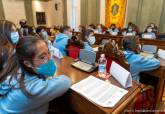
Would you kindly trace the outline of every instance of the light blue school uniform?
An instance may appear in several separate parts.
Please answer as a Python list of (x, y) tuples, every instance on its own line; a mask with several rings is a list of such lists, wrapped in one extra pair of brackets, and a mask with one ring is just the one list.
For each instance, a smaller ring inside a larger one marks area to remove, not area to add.
[(91, 45), (90, 46), (89, 42), (84, 42), (84, 49), (91, 51), (93, 51), (93, 49)]
[(155, 58), (146, 58), (138, 54), (136, 54), (132, 51), (128, 51), (128, 50), (124, 52), (125, 57), (128, 62), (130, 65), (130, 70), (133, 80), (135, 80), (139, 82), (139, 73), (143, 71), (148, 71), (153, 70), (159, 68), (160, 64), (160, 61)]
[(71, 38), (67, 35), (62, 33), (58, 33), (60, 34), (57, 34), (55, 40), (53, 44), (53, 46), (57, 48), (61, 51), (63, 55), (66, 55), (66, 47), (68, 43), (68, 39), (69, 39)]
[(117, 32), (118, 34), (119, 31), (116, 27), (113, 31), (113, 29), (108, 29), (108, 32), (112, 33), (113, 32)]
[(155, 39), (156, 37), (155, 33), (151, 32), (147, 33), (143, 33), (142, 35), (142, 38), (145, 38), (145, 35), (150, 35), (151, 37), (151, 39)]
[[(47, 80), (40, 79), (36, 76), (33, 76), (29, 74), (25, 74), (25, 85), (26, 89), (33, 97), (31, 98), (27, 97), (21, 90), (19, 87), (19, 84), (17, 80), (15, 79), (12, 80), (11, 87), (9, 84), (9, 77), (1, 83), (0, 84), (0, 96), (1, 94), (0, 101), (0, 114), (46, 114), (48, 111), (49, 101), (50, 101), (60, 96), (66, 92), (69, 88), (71, 84), (71, 82), (69, 78), (65, 76), (61, 76), (55, 77), (51, 79), (45, 79)], [(20, 77), (19, 75), (18, 78)]]

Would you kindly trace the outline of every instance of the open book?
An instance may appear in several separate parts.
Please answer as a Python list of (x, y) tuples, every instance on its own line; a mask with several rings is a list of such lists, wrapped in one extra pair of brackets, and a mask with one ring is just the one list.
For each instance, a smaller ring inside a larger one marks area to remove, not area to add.
[(115, 106), (115, 104), (119, 102), (119, 101), (128, 91), (111, 84), (99, 79), (93, 76), (90, 76), (81, 81), (71, 86), (71, 89), (82, 95), (91, 101), (103, 107), (111, 107)]

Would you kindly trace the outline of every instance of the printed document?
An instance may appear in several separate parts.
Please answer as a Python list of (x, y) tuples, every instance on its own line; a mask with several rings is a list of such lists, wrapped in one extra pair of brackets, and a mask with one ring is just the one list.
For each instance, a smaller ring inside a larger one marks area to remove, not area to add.
[(91, 101), (103, 107), (112, 107), (116, 105), (119, 101), (128, 91), (126, 90), (106, 82), (97, 78), (93, 76), (90, 76), (81, 81), (71, 86), (71, 89), (82, 95)]

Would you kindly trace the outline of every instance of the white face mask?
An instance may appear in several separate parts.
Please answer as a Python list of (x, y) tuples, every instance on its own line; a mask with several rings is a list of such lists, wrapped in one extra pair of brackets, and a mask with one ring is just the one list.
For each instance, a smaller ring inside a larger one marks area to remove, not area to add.
[(152, 32), (152, 29), (150, 28), (146, 30), (148, 31), (146, 32)]
[(88, 42), (91, 44), (89, 45), (93, 45), (95, 42), (95, 36), (90, 36), (88, 39)]

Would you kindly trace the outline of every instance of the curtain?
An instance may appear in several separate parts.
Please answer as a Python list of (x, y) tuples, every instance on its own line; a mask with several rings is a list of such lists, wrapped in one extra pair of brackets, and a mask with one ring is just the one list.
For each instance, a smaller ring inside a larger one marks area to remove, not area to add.
[(124, 26), (126, 11), (127, 0), (106, 0), (106, 6), (105, 11), (106, 9), (105, 13), (106, 11), (105, 20), (105, 24), (108, 28), (111, 24), (116, 24), (117, 27), (121, 27), (122, 28)]
[(33, 26), (34, 24), (33, 17), (32, 4), (32, 0), (24, 0), (25, 10), (27, 22), (28, 25)]
[(4, 20), (5, 18), (4, 10), (2, 0), (0, 0), (0, 20)]

